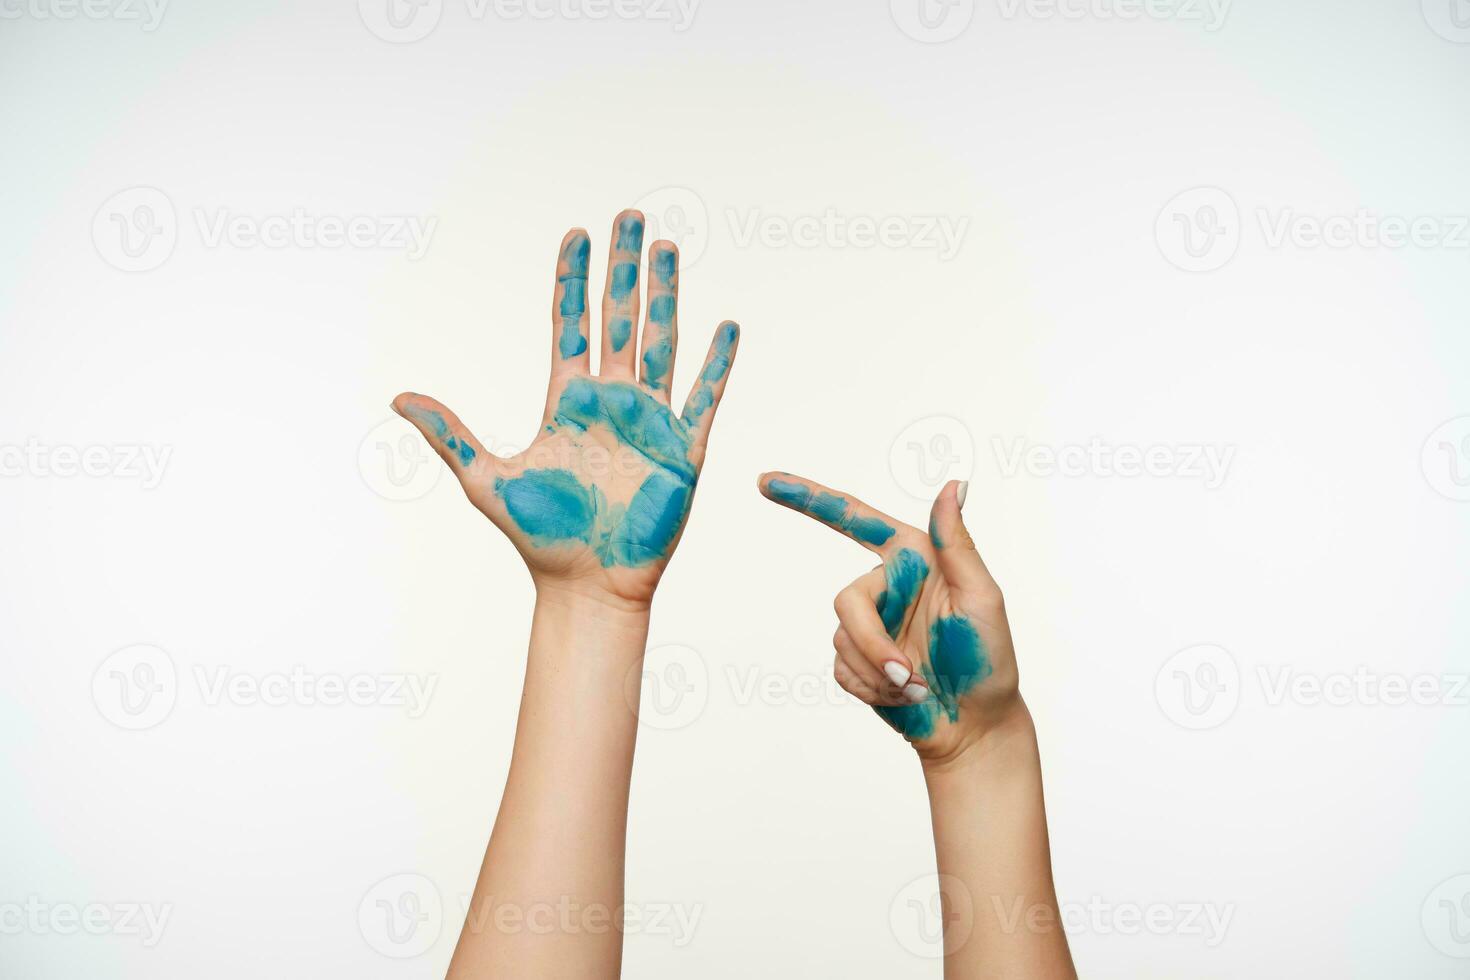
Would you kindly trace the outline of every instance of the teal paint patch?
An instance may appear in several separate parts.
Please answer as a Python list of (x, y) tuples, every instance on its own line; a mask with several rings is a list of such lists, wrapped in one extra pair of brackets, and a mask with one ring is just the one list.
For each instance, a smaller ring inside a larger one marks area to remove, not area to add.
[(876, 546), (882, 546), (896, 533), (894, 528), (880, 519), (864, 517), (850, 517), (841, 525), (858, 540)]
[(932, 691), (951, 722), (956, 721), (959, 713), (958, 700), (994, 672), (982, 640), (970, 620), (962, 615), (939, 617), (931, 624), (929, 638), (929, 663), (923, 671)]
[(932, 736), (937, 722), (938, 712), (935, 704), (930, 700), (919, 704), (888, 706), (879, 705), (874, 707), (875, 712), (894, 729), (910, 741), (921, 740)]
[(660, 326), (671, 326), (676, 308), (676, 301), (674, 296), (666, 294), (653, 297), (649, 305), (649, 319)]
[(933, 513), (931, 513), (928, 530), (931, 542), (936, 550), (942, 550), (944, 546), (937, 527)]
[(691, 485), (673, 474), (656, 470), (640, 486), (609, 535), (602, 559), (604, 565), (637, 566), (666, 557), (684, 522), (691, 498)]
[(697, 422), (702, 415), (713, 405), (713, 391), (708, 385), (702, 385), (691, 394), (685, 413), (686, 421), (692, 423)]
[(562, 298), (559, 305), (562, 329), (558, 346), (561, 357), (567, 359), (584, 353), (587, 349), (587, 341), (582, 325), (586, 307), (588, 265), (590, 253), (590, 242), (586, 236), (579, 236), (567, 245), (564, 255), (568, 264), (567, 272), (559, 276), (558, 280), (562, 287)]
[(671, 341), (667, 339), (660, 339), (643, 352), (643, 380), (649, 387), (657, 389), (665, 386), (670, 370), (673, 351)]
[(738, 334), (738, 327), (732, 323), (726, 323), (721, 326), (716, 334), (714, 352), (701, 374), (701, 380), (708, 383), (714, 383), (722, 380), (729, 369), (733, 355), (733, 350)]
[(811, 490), (803, 484), (774, 478), (767, 483), (768, 492), (776, 500), (799, 510), (805, 511), (811, 498)]
[(877, 598), (876, 605), (889, 637), (896, 639), (901, 629), (910, 608), (918, 597), (929, 572), (928, 564), (919, 553), (911, 549), (902, 548), (884, 565), (886, 588)]
[(678, 474), (692, 485), (696, 474), (688, 456), (692, 440), (687, 428), (662, 404), (635, 385), (624, 383), (595, 382), (588, 378), (579, 377), (571, 380), (562, 394), (554, 418), (556, 423), (585, 430), (593, 426), (604, 426), (622, 442), (647, 458), (655, 465)]
[(823, 492), (817, 494), (808, 506), (807, 512), (829, 523), (840, 525), (847, 511), (847, 502), (844, 498), (830, 493)]
[(628, 215), (623, 218), (619, 224), (615, 248), (621, 251), (641, 252), (644, 229), (644, 221), (636, 215)]
[(655, 276), (660, 284), (664, 286), (671, 286), (677, 269), (677, 255), (672, 249), (664, 249), (652, 254), (650, 263)]
[(610, 292), (613, 299), (620, 301), (625, 300), (636, 287), (638, 280), (638, 263), (629, 261), (619, 263), (614, 266), (610, 286)]
[(627, 344), (631, 337), (633, 323), (629, 317), (620, 316), (613, 318), (609, 326), (609, 338), (613, 352), (620, 352)]
[(563, 469), (530, 470), (510, 480), (497, 478), (494, 485), (495, 492), (503, 499), (510, 515), (520, 529), (538, 545), (544, 546), (576, 541), (588, 543), (591, 539), (595, 522), (602, 507), (600, 492), (581, 483), (571, 471)]
[(421, 422), (428, 426), (436, 437), (442, 440), (448, 436), (450, 429), (442, 414), (436, 411), (426, 409), (413, 405), (409, 405), (404, 409), (410, 418)]

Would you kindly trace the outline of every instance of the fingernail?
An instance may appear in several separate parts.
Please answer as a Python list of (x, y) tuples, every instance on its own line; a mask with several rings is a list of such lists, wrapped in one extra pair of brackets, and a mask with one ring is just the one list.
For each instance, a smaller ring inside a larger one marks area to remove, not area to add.
[(969, 480), (959, 482), (956, 492), (957, 506), (962, 509), (965, 503), (968, 490)]
[(911, 676), (911, 671), (896, 661), (890, 661), (884, 664), (883, 669), (890, 682), (901, 689), (908, 682)]
[(909, 684), (903, 688), (902, 693), (907, 700), (915, 704), (921, 703), (927, 699), (929, 693), (927, 688), (921, 685), (915, 684)]

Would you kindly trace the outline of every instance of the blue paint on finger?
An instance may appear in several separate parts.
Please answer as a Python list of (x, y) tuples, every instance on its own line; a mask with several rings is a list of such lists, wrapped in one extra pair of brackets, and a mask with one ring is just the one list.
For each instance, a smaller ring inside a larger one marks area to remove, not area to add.
[(636, 287), (638, 280), (638, 264), (632, 261), (619, 263), (614, 266), (610, 286), (610, 292), (613, 299), (620, 302), (626, 299)]
[(896, 639), (911, 607), (917, 598), (929, 573), (928, 563), (918, 552), (908, 548), (901, 548), (884, 566), (886, 587), (876, 600), (876, 606), (889, 637)]
[(713, 354), (701, 374), (701, 380), (712, 384), (722, 380), (729, 369), (733, 356), (733, 349), (738, 336), (738, 326), (727, 322), (720, 327), (716, 335)]
[(774, 478), (768, 482), (767, 487), (769, 494), (777, 501), (799, 510), (805, 511), (811, 499), (811, 490), (806, 485), (790, 481)]
[(587, 349), (587, 342), (583, 325), (583, 320), (586, 309), (586, 297), (590, 240), (584, 235), (579, 235), (568, 244), (563, 254), (568, 266), (566, 272), (557, 278), (562, 288), (562, 297), (559, 306), (562, 330), (558, 346), (561, 357), (567, 359), (584, 353)]
[(620, 352), (626, 346), (632, 334), (632, 320), (628, 317), (620, 316), (613, 318), (609, 326), (609, 337), (613, 352)]
[(644, 222), (638, 215), (627, 215), (619, 223), (616, 248), (621, 251), (641, 252), (644, 229)]
[(671, 249), (661, 249), (651, 255), (650, 262), (655, 277), (660, 285), (671, 286), (677, 270), (677, 254)]

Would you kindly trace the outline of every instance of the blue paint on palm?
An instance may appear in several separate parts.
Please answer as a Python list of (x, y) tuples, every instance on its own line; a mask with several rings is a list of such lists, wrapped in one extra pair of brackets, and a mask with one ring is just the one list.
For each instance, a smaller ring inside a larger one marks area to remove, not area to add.
[(595, 427), (611, 432), (618, 442), (644, 457), (651, 470), (626, 504), (608, 502), (598, 488), (586, 486), (569, 470), (531, 470), (514, 479), (497, 481), (495, 487), (516, 525), (539, 546), (578, 542), (589, 545), (604, 566), (639, 566), (667, 558), (688, 513), (697, 474), (688, 456), (692, 440), (686, 427), (666, 407), (637, 386), (624, 383), (600, 383), (587, 378), (573, 378), (563, 392), (553, 418), (554, 426), (585, 432)]
[(562, 330), (558, 346), (561, 357), (565, 359), (580, 355), (588, 349), (583, 323), (586, 307), (587, 281), (590, 252), (590, 240), (585, 236), (579, 236), (567, 245), (564, 255), (568, 266), (566, 273), (559, 276), (558, 280), (562, 287), (562, 297), (559, 307)]
[(890, 725), (911, 741), (931, 737), (941, 716), (952, 723), (957, 721), (960, 713), (960, 700), (994, 672), (982, 639), (968, 618), (962, 615), (938, 617), (929, 628), (928, 661), (919, 668), (930, 689), (929, 698), (917, 705), (875, 706), (875, 711)]

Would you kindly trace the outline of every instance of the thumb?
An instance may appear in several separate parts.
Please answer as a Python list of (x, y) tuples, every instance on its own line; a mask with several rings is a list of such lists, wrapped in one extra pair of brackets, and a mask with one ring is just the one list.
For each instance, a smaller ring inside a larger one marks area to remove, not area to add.
[(961, 508), (969, 481), (949, 481), (941, 491), (932, 507), (929, 528), (931, 542), (936, 552), (939, 569), (952, 586), (961, 591), (979, 597), (999, 597), (1000, 590), (980, 556), (975, 544), (962, 520)]
[(393, 410), (414, 425), (437, 452), (468, 491), (474, 477), (486, 467), (493, 467), (497, 460), (454, 414), (439, 402), (427, 396), (406, 392), (397, 396), (392, 403)]

